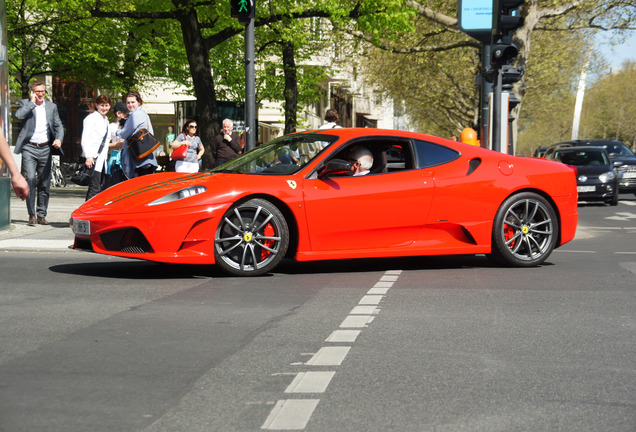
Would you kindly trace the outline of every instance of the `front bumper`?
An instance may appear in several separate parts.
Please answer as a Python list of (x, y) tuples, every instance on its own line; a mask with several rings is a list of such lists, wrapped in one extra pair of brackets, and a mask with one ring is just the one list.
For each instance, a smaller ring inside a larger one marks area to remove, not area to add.
[(78, 210), (71, 215), (75, 238), (75, 248), (95, 251), (101, 254), (163, 262), (190, 264), (214, 264), (214, 238), (218, 220), (218, 214), (224, 214), (222, 209), (201, 206), (195, 208), (191, 207), (174, 211), (156, 211), (140, 214), (85, 214)]

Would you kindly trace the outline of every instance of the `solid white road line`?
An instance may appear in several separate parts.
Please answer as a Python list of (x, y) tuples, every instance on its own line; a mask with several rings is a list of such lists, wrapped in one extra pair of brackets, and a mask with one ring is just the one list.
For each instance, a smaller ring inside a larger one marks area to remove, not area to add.
[(296, 377), (284, 392), (286, 393), (323, 393), (326, 389), (336, 372), (334, 371), (309, 371), (298, 373)]
[(260, 429), (281, 430), (301, 430), (305, 428), (320, 399), (303, 399), (299, 400), (278, 400), (265, 422)]

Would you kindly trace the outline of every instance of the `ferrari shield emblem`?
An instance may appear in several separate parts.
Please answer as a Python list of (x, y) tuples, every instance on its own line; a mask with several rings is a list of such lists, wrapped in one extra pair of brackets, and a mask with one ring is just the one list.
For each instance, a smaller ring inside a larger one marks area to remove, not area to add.
[(291, 180), (287, 180), (287, 182), (290, 187), (290, 188), (295, 189), (296, 189), (297, 185), (295, 181)]

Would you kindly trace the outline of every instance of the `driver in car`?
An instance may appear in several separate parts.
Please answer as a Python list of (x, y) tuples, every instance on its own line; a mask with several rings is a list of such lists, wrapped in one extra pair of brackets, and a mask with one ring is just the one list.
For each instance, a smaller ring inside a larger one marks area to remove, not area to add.
[(373, 156), (371, 152), (367, 149), (361, 146), (354, 146), (349, 153), (348, 161), (351, 162), (351, 171), (353, 176), (361, 176), (369, 174), (370, 170), (373, 165)]

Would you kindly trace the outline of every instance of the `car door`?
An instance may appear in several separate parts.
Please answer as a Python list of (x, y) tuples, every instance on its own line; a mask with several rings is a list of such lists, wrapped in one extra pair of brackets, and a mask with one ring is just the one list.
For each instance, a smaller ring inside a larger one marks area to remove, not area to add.
[[(338, 251), (405, 247), (412, 244), (424, 224), (433, 198), (434, 186), (431, 175), (423, 170), (412, 169), (408, 162), (394, 171), (387, 171), (380, 173), (354, 177), (350, 176), (319, 179), (306, 179), (303, 184), (303, 189), (307, 223), (312, 251)], [(408, 152), (407, 157), (413, 160), (410, 146), (400, 146), (401, 151)], [(386, 156), (390, 153), (394, 148), (386, 150)], [(394, 161), (393, 166), (400, 165)]]

